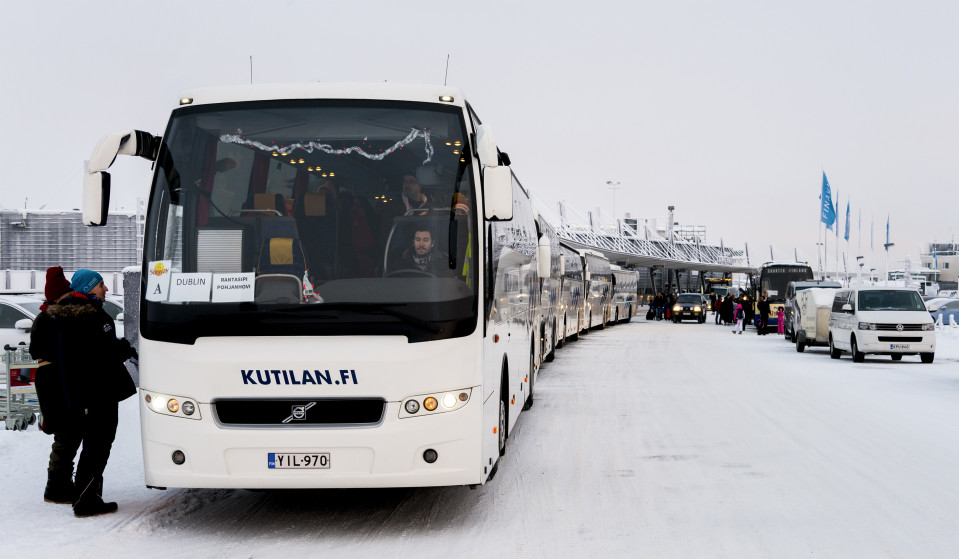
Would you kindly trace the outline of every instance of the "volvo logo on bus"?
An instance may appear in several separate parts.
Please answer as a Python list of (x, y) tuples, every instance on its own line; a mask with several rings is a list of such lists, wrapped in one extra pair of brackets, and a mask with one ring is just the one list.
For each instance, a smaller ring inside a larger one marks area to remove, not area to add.
[(291, 415), (282, 421), (283, 425), (295, 420), (300, 422), (306, 418), (306, 411), (312, 407), (316, 405), (316, 402), (312, 402), (305, 404), (292, 406)]

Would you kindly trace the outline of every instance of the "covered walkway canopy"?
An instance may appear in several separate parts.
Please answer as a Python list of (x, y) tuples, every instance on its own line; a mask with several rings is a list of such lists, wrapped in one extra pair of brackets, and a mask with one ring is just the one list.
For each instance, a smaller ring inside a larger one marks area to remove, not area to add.
[(757, 272), (758, 268), (749, 264), (748, 259), (743, 259), (741, 251), (735, 251), (723, 246), (706, 245), (677, 239), (669, 241), (643, 225), (640, 231), (618, 220), (616, 225), (612, 226), (596, 223), (592, 215), (583, 216), (560, 201), (558, 215), (547, 210), (540, 200), (534, 199), (537, 210), (556, 230), (559, 237), (567, 244), (575, 248), (595, 250), (602, 253), (612, 262), (625, 262), (627, 267), (660, 268), (674, 270), (695, 270), (703, 272), (752, 274)]

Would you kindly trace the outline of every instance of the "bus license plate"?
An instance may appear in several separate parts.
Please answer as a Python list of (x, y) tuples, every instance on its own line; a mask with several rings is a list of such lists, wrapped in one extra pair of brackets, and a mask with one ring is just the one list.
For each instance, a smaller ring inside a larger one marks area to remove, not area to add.
[(273, 469), (330, 469), (330, 453), (268, 453), (268, 468)]

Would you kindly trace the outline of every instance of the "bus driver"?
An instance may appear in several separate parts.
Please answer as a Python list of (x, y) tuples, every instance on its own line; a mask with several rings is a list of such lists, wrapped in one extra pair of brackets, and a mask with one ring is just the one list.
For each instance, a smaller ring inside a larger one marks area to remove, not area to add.
[(449, 276), (448, 263), (448, 256), (441, 251), (435, 249), (432, 231), (426, 227), (416, 227), (411, 238), (411, 246), (404, 251), (401, 256), (399, 268), (403, 269), (420, 270), (436, 276)]

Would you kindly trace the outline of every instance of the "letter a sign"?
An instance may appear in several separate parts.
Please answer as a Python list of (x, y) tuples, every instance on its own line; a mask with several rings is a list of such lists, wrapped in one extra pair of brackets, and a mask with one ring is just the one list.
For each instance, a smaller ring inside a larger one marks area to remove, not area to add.
[(147, 289), (145, 294), (145, 298), (150, 301), (164, 301), (168, 300), (171, 274), (171, 260), (149, 262), (147, 270)]

